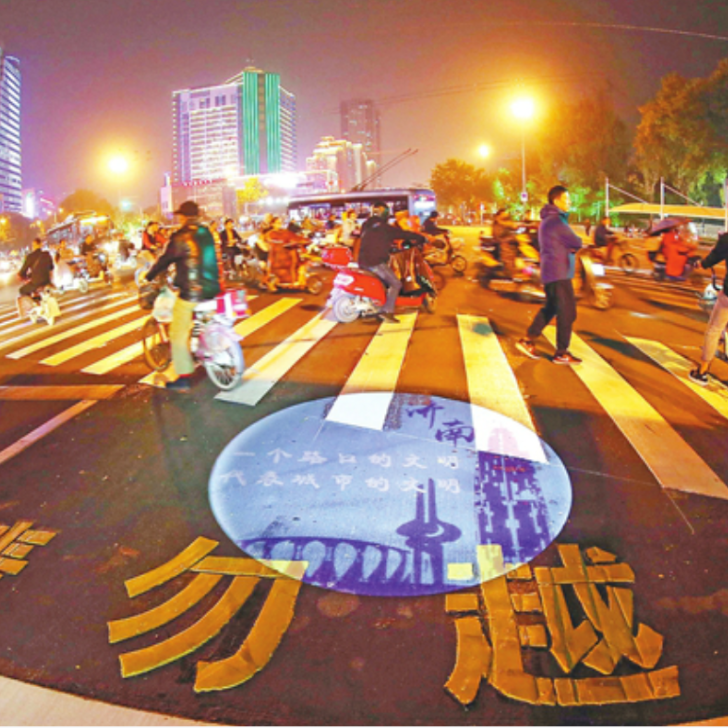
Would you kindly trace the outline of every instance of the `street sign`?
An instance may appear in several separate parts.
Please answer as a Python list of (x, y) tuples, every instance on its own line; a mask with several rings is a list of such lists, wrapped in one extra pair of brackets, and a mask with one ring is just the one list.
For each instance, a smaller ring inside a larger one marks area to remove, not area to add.
[(527, 203), (528, 201), (528, 193), (527, 191), (523, 191), (520, 196), (521, 200), (523, 203)]

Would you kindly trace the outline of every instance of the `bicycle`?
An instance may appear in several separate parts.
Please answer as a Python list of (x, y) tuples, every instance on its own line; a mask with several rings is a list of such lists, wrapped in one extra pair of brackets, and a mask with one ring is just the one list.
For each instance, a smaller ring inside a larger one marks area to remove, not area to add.
[[(243, 353), (240, 342), (241, 338), (233, 329), (234, 320), (248, 316), (247, 303), (244, 290), (236, 290), (222, 294), (211, 300), (198, 304), (193, 313), (193, 324), (190, 336), (190, 350), (194, 360), (203, 365), (209, 378), (219, 389), (230, 390), (237, 386), (243, 375), (245, 368)], [(142, 326), (142, 339), (145, 363), (154, 371), (162, 372), (169, 366), (172, 360), (169, 332), (175, 295), (162, 283), (151, 283), (141, 288), (139, 296), (140, 306), (145, 309), (152, 308), (152, 313)]]

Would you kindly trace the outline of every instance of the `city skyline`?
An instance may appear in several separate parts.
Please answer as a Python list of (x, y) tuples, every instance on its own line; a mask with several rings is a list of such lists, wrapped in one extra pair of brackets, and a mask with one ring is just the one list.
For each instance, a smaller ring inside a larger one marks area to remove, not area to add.
[[(214, 83), (250, 63), (281, 75), (283, 85), (296, 95), (298, 110), (298, 168), (323, 135), (336, 135), (341, 102), (347, 99), (372, 99), (380, 109), (382, 121), (382, 162), (413, 146), (421, 151), (384, 176), (386, 185), (426, 182), (434, 165), (454, 156), (478, 164), (477, 148), (490, 143), (495, 158), (518, 153), (521, 138), (507, 117), (508, 101), (519, 84), (530, 84), (542, 107), (572, 99), (597, 87), (610, 86), (620, 115), (634, 125), (638, 107), (655, 94), (661, 77), (673, 71), (692, 77), (707, 75), (728, 51), (726, 39), (708, 35), (728, 19), (728, 9), (700, 0), (682, 10), (679, 22), (670, 8), (652, 0), (636, 6), (626, 0), (594, 0), (579, 4), (547, 0), (536, 7), (524, 0), (503, 4), (466, 0), (454, 12), (446, 2), (428, 2), (426, 14), (408, 0), (393, 6), (383, 2), (352, 3), (343, 8), (329, 0), (313, 4), (301, 0), (180, 2), (160, 0), (152, 5), (134, 0), (120, 5), (102, 0), (51, 0), (42, 5), (36, 0), (6, 0), (0, 8), (5, 51), (21, 59), (23, 71), (23, 185), (60, 197), (79, 188), (90, 188), (109, 198), (134, 195), (146, 204), (154, 202), (165, 172), (171, 171), (172, 143), (169, 120), (169, 101), (172, 91)], [(134, 162), (127, 178), (113, 178), (104, 167), (105, 157), (122, 149)]]

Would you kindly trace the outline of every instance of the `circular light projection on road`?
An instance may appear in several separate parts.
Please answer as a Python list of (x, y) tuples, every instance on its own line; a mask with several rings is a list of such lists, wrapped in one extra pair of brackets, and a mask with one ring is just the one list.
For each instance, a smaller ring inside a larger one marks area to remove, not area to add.
[[(525, 426), (495, 412), (466, 403), (433, 396), (367, 392), (307, 402), (270, 415), (245, 430), (229, 443), (215, 464), (210, 481), (210, 498), (214, 515), (227, 535), (247, 554), (285, 572), (289, 562), (305, 562), (303, 581), (325, 588), (362, 595), (406, 596), (442, 593), (474, 585), (533, 559), (551, 543), (565, 524), (571, 505), (571, 484), (565, 468), (553, 450)], [(504, 559), (493, 561), (493, 552), (492, 545), (500, 545)]]

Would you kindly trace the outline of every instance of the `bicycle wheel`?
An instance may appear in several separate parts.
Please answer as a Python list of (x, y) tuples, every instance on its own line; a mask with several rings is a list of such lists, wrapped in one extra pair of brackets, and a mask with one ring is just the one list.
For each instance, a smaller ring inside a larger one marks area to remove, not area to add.
[(230, 390), (237, 386), (241, 379), (245, 368), (242, 349), (239, 341), (226, 330), (220, 330), (215, 333), (214, 352), (209, 359), (204, 361), (205, 370), (209, 378), (219, 389)]
[(154, 371), (163, 371), (171, 364), (171, 345), (169, 339), (167, 325), (159, 322), (151, 316), (144, 324), (142, 330), (142, 338), (145, 362)]
[(636, 256), (630, 253), (625, 253), (620, 257), (619, 262), (620, 267), (624, 273), (630, 275), (634, 273), (637, 267), (637, 260)]

